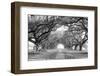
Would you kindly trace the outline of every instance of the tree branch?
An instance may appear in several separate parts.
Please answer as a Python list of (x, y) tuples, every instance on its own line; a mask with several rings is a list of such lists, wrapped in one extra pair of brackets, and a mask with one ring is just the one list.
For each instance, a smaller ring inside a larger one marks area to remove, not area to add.
[(28, 38), (29, 41), (35, 44), (36, 42), (31, 39), (33, 38)]

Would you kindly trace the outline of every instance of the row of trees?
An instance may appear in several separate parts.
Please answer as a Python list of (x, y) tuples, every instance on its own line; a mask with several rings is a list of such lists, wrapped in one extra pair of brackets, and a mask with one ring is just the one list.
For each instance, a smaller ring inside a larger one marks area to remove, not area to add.
[[(65, 31), (63, 38), (62, 36), (62, 40), (66, 46), (67, 47), (72, 48), (74, 46), (75, 51), (78, 46), (80, 47), (79, 50), (82, 50), (82, 47), (84, 43), (88, 40), (88, 18), (84, 17), (74, 17), (58, 16), (46, 16), (28, 15), (28, 36), (29, 34), (28, 39), (29, 41), (36, 45), (36, 49), (38, 52), (40, 46), (43, 49), (48, 49), (48, 45), (50, 47), (54, 47), (54, 43), (56, 45), (59, 40), (60, 39), (57, 39), (56, 34), (54, 38), (52, 34), (51, 36), (51, 31), (56, 31), (57, 28), (61, 26), (63, 25), (68, 27), (68, 29), (69, 30)], [(51, 41), (50, 39), (51, 37)], [(59, 23), (59, 26), (58, 25)], [(61, 42), (61, 39), (60, 40)]]
[(29, 25), (28, 29), (28, 33), (29, 37), (28, 35), (28, 40), (36, 45), (36, 50), (39, 50), (39, 48), (44, 41), (48, 39), (48, 37), (50, 34), (50, 33), (57, 23), (56, 22), (57, 17), (53, 16), (39, 16), (31, 15), (30, 17), (29, 15), (28, 22), (29, 20), (28, 27)]
[(85, 43), (87, 42), (88, 38), (88, 25), (87, 27), (88, 23), (87, 20), (88, 22), (87, 18), (80, 18), (78, 21), (78, 22), (71, 24), (70, 23), (69, 29), (70, 30), (66, 31), (64, 36), (66, 36), (64, 38), (68, 40), (66, 41), (70, 43), (69, 44), (72, 48), (74, 45), (74, 50), (76, 50), (79, 45), (79, 50), (81, 51), (84, 44)]

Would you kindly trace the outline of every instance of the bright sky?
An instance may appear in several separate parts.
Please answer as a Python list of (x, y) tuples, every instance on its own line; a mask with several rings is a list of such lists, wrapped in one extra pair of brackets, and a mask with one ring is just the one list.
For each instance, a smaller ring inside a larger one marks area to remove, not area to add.
[(61, 31), (60, 32), (62, 31), (63, 32), (69, 29), (67, 28), (69, 27), (62, 25), (61, 27), (57, 28), (56, 32), (57, 31)]
[(68, 30), (68, 27), (63, 25), (62, 26), (56, 29), (56, 31), (50, 33), (55, 34), (56, 34), (57, 37), (60, 38), (64, 35), (64, 32)]

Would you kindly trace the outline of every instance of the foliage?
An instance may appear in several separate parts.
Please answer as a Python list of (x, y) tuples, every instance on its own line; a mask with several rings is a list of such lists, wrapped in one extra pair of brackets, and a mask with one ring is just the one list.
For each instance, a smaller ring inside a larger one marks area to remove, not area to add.
[[(37, 51), (39, 46), (45, 39), (47, 39), (49, 35), (52, 30), (52, 29), (56, 24), (56, 17), (54, 16), (39, 16), (31, 15), (30, 17), (29, 15), (28, 21), (29, 19), (28, 27), (29, 25), (28, 30), (29, 37), (28, 35), (28, 40), (35, 44), (37, 47)], [(33, 18), (30, 18), (31, 17)], [(34, 39), (34, 40), (33, 41), (33, 39)]]
[[(79, 45), (80, 48), (79, 49), (81, 52), (83, 44), (88, 40), (88, 18), (86, 17), (75, 17), (59, 16), (47, 16), (33, 15), (29, 15), (28, 18), (28, 40), (30, 41), (36, 45), (37, 49), (38, 50), (39, 50), (38, 48), (41, 47), (43, 48), (41, 49), (51, 49), (55, 48), (58, 43), (63, 43), (67, 49), (68, 46), (68, 48), (72, 48), (74, 45), (75, 47), (74, 49), (76, 50)], [(51, 33), (54, 32), (58, 29), (56, 28), (58, 28), (62, 26), (62, 25), (65, 26), (69, 27), (68, 28), (68, 30), (64, 32), (64, 33), (63, 37), (59, 39), (57, 36), (57, 33), (53, 34)]]

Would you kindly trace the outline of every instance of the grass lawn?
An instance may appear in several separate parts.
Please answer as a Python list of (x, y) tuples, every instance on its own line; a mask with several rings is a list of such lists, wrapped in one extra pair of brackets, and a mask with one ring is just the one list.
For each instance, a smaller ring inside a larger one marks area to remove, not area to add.
[(28, 55), (29, 59), (28, 57), (29, 61), (36, 60), (44, 60), (57, 59), (76, 59), (87, 58), (88, 57), (88, 53), (85, 51), (81, 51), (66, 49), (52, 49), (38, 53), (28, 53)]

